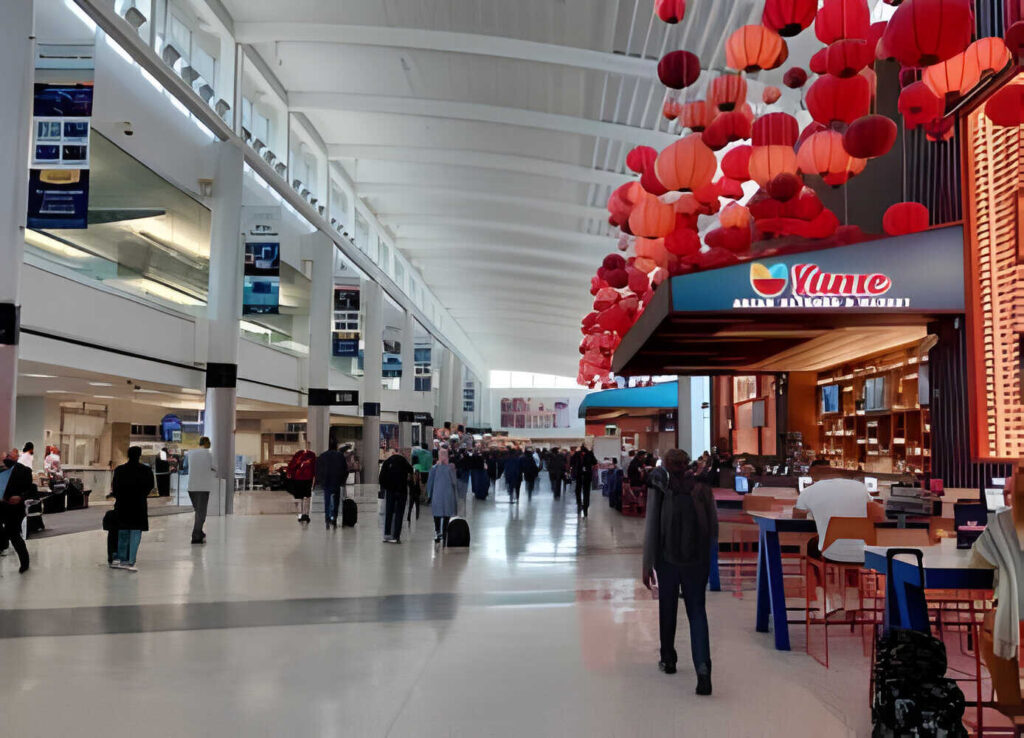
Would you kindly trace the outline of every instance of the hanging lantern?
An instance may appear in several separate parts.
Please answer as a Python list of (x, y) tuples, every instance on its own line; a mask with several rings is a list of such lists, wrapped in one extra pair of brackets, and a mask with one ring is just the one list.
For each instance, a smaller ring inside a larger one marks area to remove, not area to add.
[(677, 50), (667, 54), (659, 61), (657, 69), (659, 78), (663, 85), (671, 89), (683, 89), (693, 84), (699, 77), (701, 70), (700, 59), (694, 54), (685, 50)]
[(860, 71), (859, 76), (860, 76), (867, 80), (869, 87), (869, 94), (872, 101), (876, 100), (877, 94), (877, 74), (872, 68), (868, 67)]
[(630, 267), (626, 269), (628, 277), (627, 288), (636, 294), (641, 295), (649, 288), (649, 279), (647, 275), (634, 267)]
[(806, 106), (813, 119), (825, 125), (829, 125), (836, 121), (849, 124), (859, 117), (869, 113), (871, 100), (870, 85), (865, 77), (858, 75), (845, 79), (828, 74), (817, 79), (808, 90), (806, 96)]
[(624, 268), (620, 269), (614, 269), (606, 272), (605, 279), (610, 288), (619, 289), (626, 287), (628, 283), (628, 276)]
[(899, 236), (923, 231), (928, 229), (930, 224), (930, 215), (927, 207), (917, 202), (902, 202), (890, 206), (883, 215), (883, 229), (889, 236)]
[(669, 24), (676, 24), (684, 19), (686, 8), (686, 0), (655, 0), (655, 12), (662, 21)]
[(643, 189), (648, 193), (656, 197), (660, 197), (670, 191), (663, 185), (657, 177), (652, 161), (650, 165), (645, 170), (641, 176), (640, 183)]
[(871, 22), (869, 9), (865, 0), (825, 0), (824, 4), (817, 13), (815, 21), (815, 35), (823, 43), (827, 45), (842, 39), (867, 39)]
[(1024, 57), (1024, 21), (1017, 21), (1010, 26), (1004, 35), (1004, 41), (1013, 58), (1018, 60)]
[(729, 199), (738, 200), (742, 198), (745, 194), (742, 187), (742, 181), (723, 176), (715, 183), (719, 190), (722, 197)]
[(778, 175), (771, 180), (767, 185), (765, 189), (770, 196), (777, 201), (785, 203), (798, 195), (804, 186), (802, 181), (798, 175), (786, 172)]
[(974, 88), (980, 80), (980, 70), (977, 64), (977, 55), (964, 52), (954, 56), (947, 60), (925, 68), (921, 79), (925, 84), (936, 96), (945, 101), (950, 102)]
[(750, 178), (763, 188), (774, 178), (783, 173), (796, 174), (798, 170), (796, 154), (791, 146), (753, 146), (749, 164)]
[(701, 247), (701, 243), (700, 238), (696, 230), (685, 228), (676, 230), (664, 239), (664, 246), (668, 252), (677, 256), (685, 256), (693, 254), (699, 251)]
[(809, 60), (808, 65), (811, 72), (815, 74), (822, 75), (827, 73), (827, 59), (828, 47), (825, 47), (814, 53)]
[(837, 187), (843, 185), (853, 177), (863, 172), (866, 166), (866, 160), (851, 157), (847, 168), (845, 171), (829, 173), (823, 176), (824, 182), (833, 187)]
[(859, 39), (844, 39), (833, 43), (825, 49), (825, 72), (843, 78), (851, 77), (858, 73), (874, 61), (874, 48), (866, 41)]
[(842, 173), (848, 171), (852, 158), (843, 145), (843, 135), (836, 130), (826, 130), (813, 134), (802, 145), (797, 153), (797, 161), (799, 170), (805, 174), (815, 174), (823, 177), (830, 174)]
[(719, 114), (705, 130), (701, 135), (703, 142), (713, 151), (719, 151), (733, 141), (749, 139), (751, 135), (751, 121), (741, 112), (735, 110)]
[(654, 196), (645, 194), (629, 216), (629, 223), (630, 229), (634, 235), (644, 238), (661, 238), (671, 233), (675, 225), (675, 213), (672, 206), (663, 204)]
[(743, 104), (746, 100), (747, 84), (743, 77), (739, 75), (722, 75), (712, 80), (708, 87), (707, 102), (711, 108), (719, 111), (728, 112)]
[(704, 100), (689, 102), (684, 104), (678, 118), (679, 126), (690, 129), (696, 133), (702, 132), (710, 124), (713, 119), (712, 109)]
[(755, 121), (752, 130), (752, 145), (757, 146), (769, 146), (774, 145), (793, 146), (796, 142), (800, 132), (799, 124), (794, 116), (780, 112), (763, 115)]
[(807, 71), (800, 67), (793, 67), (786, 71), (783, 77), (783, 84), (791, 89), (800, 89), (806, 84), (808, 77)]
[(626, 260), (618, 254), (609, 254), (602, 260), (602, 268), (606, 270), (610, 270), (625, 269), (626, 265)]
[(970, 45), (966, 53), (973, 61), (981, 76), (985, 76), (999, 72), (1012, 62), (1013, 58), (1003, 39), (996, 37), (985, 37), (977, 40)]
[(943, 116), (944, 110), (943, 101), (923, 82), (915, 82), (903, 88), (898, 98), (898, 110), (903, 115), (907, 128), (912, 130), (935, 119)]
[(684, 191), (692, 191), (711, 183), (717, 169), (717, 160), (713, 151), (706, 146), (698, 134), (691, 134), (675, 142), (662, 151), (655, 164), (655, 171), (659, 179), (669, 190)]
[(720, 214), (719, 220), (722, 226), (728, 228), (746, 228), (750, 226), (751, 216), (749, 210), (745, 207), (737, 203), (730, 203), (723, 208)]
[[(664, 239), (660, 238), (656, 239), (644, 239), (642, 238), (637, 240), (635, 247), (636, 254), (638, 259), (649, 259), (662, 268), (667, 268), (667, 257), (668, 253), (665, 248)], [(628, 275), (625, 275), (627, 285), (628, 283)]]
[(885, 29), (887, 26), (887, 21), (881, 21), (870, 24), (867, 42), (874, 59), (883, 59), (890, 58), (886, 55), (880, 55), (879, 52), (881, 38), (883, 37)]
[(906, 0), (898, 8), (889, 21), (883, 37), (883, 42), (888, 52), (904, 66), (915, 67), (930, 66), (946, 60), (964, 51), (970, 44), (975, 24), (971, 0)]
[(740, 182), (747, 182), (750, 178), (749, 167), (749, 163), (752, 151), (751, 147), (747, 145), (743, 145), (732, 148), (722, 157), (721, 166), (724, 176)]
[(662, 112), (663, 115), (666, 119), (671, 121), (677, 119), (682, 112), (683, 108), (682, 103), (668, 98), (663, 105)]
[(762, 92), (762, 101), (767, 105), (772, 105), (780, 99), (781, 95), (781, 90), (777, 87), (773, 85), (767, 85)]
[(794, 37), (813, 23), (817, 10), (817, 0), (766, 0), (762, 18), (763, 25), (777, 32), (781, 37)]
[(985, 114), (994, 125), (1002, 127), (1016, 127), (1024, 124), (1024, 84), (1011, 84), (1005, 86), (996, 92), (988, 101), (985, 106)]
[(951, 116), (936, 119), (924, 124), (923, 128), (925, 132), (927, 140), (931, 142), (945, 142), (951, 140), (955, 134), (956, 126), (956, 116)]
[(628, 153), (626, 159), (626, 166), (633, 172), (642, 174), (645, 170), (653, 164), (657, 157), (658, 152), (653, 147), (647, 146), (637, 146)]
[(727, 66), (731, 69), (750, 73), (772, 68), (780, 56), (784, 42), (778, 33), (762, 25), (744, 25), (733, 32), (726, 41), (726, 54)]
[(879, 157), (889, 152), (895, 142), (898, 130), (895, 122), (886, 116), (880, 115), (868, 115), (854, 121), (843, 135), (843, 145), (847, 152), (855, 158), (866, 159)]

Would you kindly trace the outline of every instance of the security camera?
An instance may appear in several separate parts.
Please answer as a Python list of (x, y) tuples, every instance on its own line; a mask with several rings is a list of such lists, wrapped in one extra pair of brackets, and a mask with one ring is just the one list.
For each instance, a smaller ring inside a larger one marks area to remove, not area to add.
[(124, 121), (117, 124), (118, 129), (126, 136), (132, 136), (134, 132), (131, 121)]

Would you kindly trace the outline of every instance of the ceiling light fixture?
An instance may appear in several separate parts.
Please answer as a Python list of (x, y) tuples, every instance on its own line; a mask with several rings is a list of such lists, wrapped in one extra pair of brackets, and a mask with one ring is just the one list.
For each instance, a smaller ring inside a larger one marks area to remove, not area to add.
[(113, 396), (107, 395), (93, 395), (93, 398), (98, 399), (117, 399)]
[(91, 386), (100, 387), (109, 387), (113, 386), (113, 383), (107, 382), (103, 382), (91, 381), (87, 383)]
[(48, 394), (67, 394), (68, 392), (69, 391), (63, 390), (46, 390), (47, 395)]
[(20, 376), (24, 377), (33, 378), (47, 379), (54, 378), (58, 377), (55, 375), (44, 374), (34, 373), (21, 373)]

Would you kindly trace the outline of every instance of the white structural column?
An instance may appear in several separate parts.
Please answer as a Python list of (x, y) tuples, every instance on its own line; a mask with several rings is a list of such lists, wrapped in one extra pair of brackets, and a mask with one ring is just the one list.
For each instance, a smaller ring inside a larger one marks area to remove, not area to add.
[(376, 283), (369, 280), (362, 282), (362, 301), (364, 308), (364, 322), (363, 329), (364, 347), (363, 406), (362, 481), (366, 484), (376, 484), (378, 480), (380, 437), (380, 405), (382, 397), (382, 372), (383, 350), (382, 345), (384, 300), (382, 288)]
[(7, 449), (15, 447), (14, 430), (18, 367), (18, 337), (20, 326), (19, 290), (24, 252), (24, 235), (27, 201), (27, 167), (31, 124), (34, 40), (32, 0), (4, 3), (3, 21), (0, 25), (0, 93), (3, 103), (0, 107), (0, 171), (5, 173), (0, 182), (0, 267), (0, 448)]
[(328, 449), (330, 428), (331, 394), (329, 390), (329, 378), (333, 300), (333, 267), (334, 243), (323, 234), (319, 232), (306, 236), (306, 259), (312, 263), (312, 281), (310, 298), (307, 414), (307, 439), (312, 450), (319, 455)]
[(442, 428), (444, 423), (452, 421), (451, 410), (451, 377), (453, 373), (453, 356), (451, 350), (436, 341), (434, 352), (439, 370), (438, 383), (438, 405), (434, 424)]
[(453, 429), (457, 429), (457, 425), (465, 423), (463, 409), (462, 388), (463, 390), (463, 365), (461, 359), (453, 353), (452, 355), (451, 388), (451, 403), (449, 415), (452, 421)]
[(399, 426), (399, 448), (406, 449), (412, 447), (412, 430), (413, 420), (411, 416), (415, 401), (415, 357), (414, 344), (415, 330), (414, 319), (411, 311), (405, 310), (400, 339), (402, 372), (400, 381)]
[(242, 274), (244, 242), (241, 224), (244, 155), (240, 147), (230, 142), (214, 144), (215, 167), (212, 200), (208, 307), (209, 335), (207, 360), (205, 434), (210, 437), (219, 479), (224, 480), (226, 493), (220, 506), (209, 511), (212, 515), (232, 513), (233, 507), (237, 369), (239, 333), (242, 299)]
[(677, 447), (687, 452), (692, 458), (696, 458), (705, 451), (710, 449), (710, 414), (704, 407), (704, 403), (710, 400), (710, 379), (706, 377), (678, 376), (677, 428)]

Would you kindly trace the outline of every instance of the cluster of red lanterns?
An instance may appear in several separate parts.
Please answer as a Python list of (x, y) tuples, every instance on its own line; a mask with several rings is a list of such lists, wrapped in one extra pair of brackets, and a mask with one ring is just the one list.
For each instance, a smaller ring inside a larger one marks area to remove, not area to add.
[[(608, 201), (609, 222), (620, 229), (619, 253), (606, 257), (590, 285), (595, 308), (583, 321), (579, 383), (590, 386), (612, 386), (612, 356), (621, 339), (641, 315), (661, 282), (680, 274), (734, 264), (754, 257), (753, 244), (780, 238), (827, 239), (834, 243), (853, 243), (865, 237), (855, 226), (844, 226), (803, 180), (818, 176), (826, 185), (841, 186), (862, 172), (872, 159), (889, 154), (897, 138), (897, 122), (875, 112), (875, 60), (894, 59), (902, 65), (898, 108), (906, 130), (922, 127), (931, 140), (944, 140), (954, 133), (945, 110), (982, 81), (1024, 56), (1024, 12), (1012, 17), (1005, 37), (973, 39), (973, 0), (883, 0), (896, 8), (889, 22), (872, 23), (868, 0), (796, 0), (764, 0), (760, 24), (736, 27), (724, 41), (727, 71), (710, 74), (703, 97), (691, 96), (705, 72), (698, 57), (687, 50), (670, 51), (658, 64), (658, 77), (667, 89), (663, 115), (684, 133), (662, 151), (639, 146), (627, 155), (627, 166), (639, 176), (615, 190)], [(795, 117), (771, 108), (784, 97), (784, 89), (768, 84), (759, 88), (759, 116), (749, 100), (746, 74), (783, 68), (790, 54), (787, 40), (811, 28), (821, 47), (805, 67), (790, 66), (781, 77), (787, 95), (801, 95), (812, 121), (802, 128)], [(993, 125), (1024, 126), (1024, 83), (1006, 87), (989, 100), (984, 110)], [(929, 209), (916, 202), (892, 204), (884, 213), (883, 228), (888, 236), (901, 236), (929, 228)], [(686, 0), (655, 0), (655, 15), (664, 23), (678, 23), (685, 17)], [(757, 184), (758, 192), (743, 206), (744, 183)], [(700, 220), (717, 216), (717, 227), (701, 233)]]

